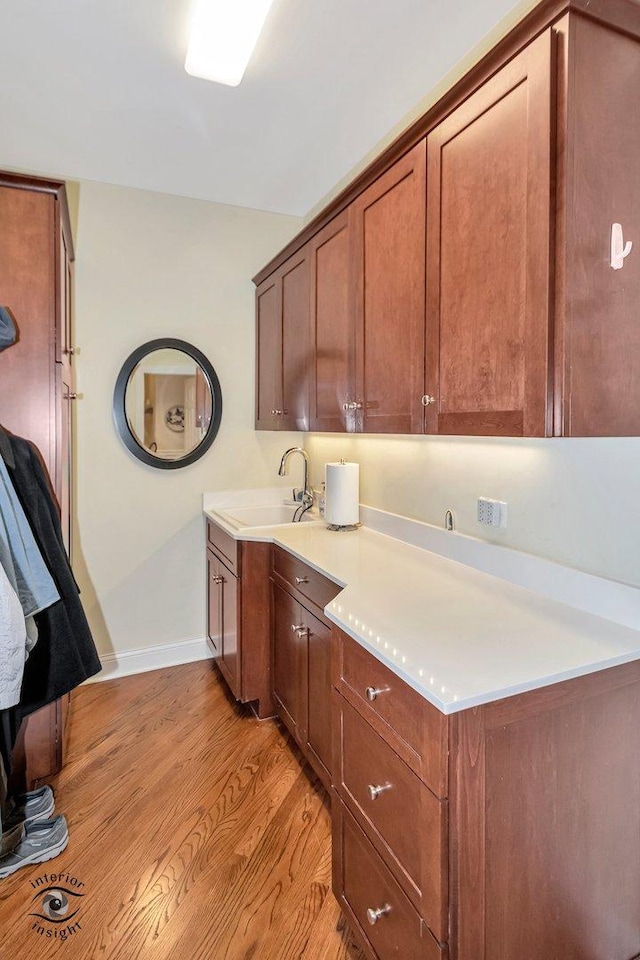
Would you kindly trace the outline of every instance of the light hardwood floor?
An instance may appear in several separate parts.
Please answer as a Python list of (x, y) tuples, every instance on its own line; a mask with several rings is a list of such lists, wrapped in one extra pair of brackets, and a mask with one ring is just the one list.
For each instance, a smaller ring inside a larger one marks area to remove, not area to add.
[[(0, 883), (0, 960), (42, 960), (53, 956), (86, 960), (363, 960), (330, 892), (331, 872), (329, 800), (289, 739), (273, 721), (257, 721), (249, 711), (232, 703), (210, 662), (203, 662), (83, 687), (73, 697), (67, 764), (54, 783), (58, 810), (67, 816), (71, 838), (67, 850), (49, 863), (27, 867)], [(40, 907), (42, 888), (32, 886), (36, 878), (63, 873), (85, 884), (80, 888), (63, 879), (47, 885), (82, 891), (83, 898), (68, 898), (77, 914), (67, 923), (46, 923), (29, 915)], [(62, 943), (59, 935), (79, 924)]]

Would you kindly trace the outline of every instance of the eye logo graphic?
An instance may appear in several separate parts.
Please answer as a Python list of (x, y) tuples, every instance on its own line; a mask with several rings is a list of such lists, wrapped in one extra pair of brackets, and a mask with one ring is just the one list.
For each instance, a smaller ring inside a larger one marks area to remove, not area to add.
[(79, 906), (70, 913), (71, 905), (69, 898), (79, 898), (85, 896), (63, 888), (52, 888), (37, 893), (33, 899), (40, 899), (42, 913), (32, 913), (28, 915), (55, 923), (64, 923), (69, 921), (77, 914)]
[(31, 882), (31, 887), (37, 889), (31, 900), (31, 912), (27, 915), (34, 918), (31, 929), (37, 934), (48, 939), (66, 940), (81, 929), (80, 920), (74, 920), (80, 910), (84, 893), (79, 892), (79, 888), (84, 887), (84, 883), (76, 878), (64, 873), (45, 875)]

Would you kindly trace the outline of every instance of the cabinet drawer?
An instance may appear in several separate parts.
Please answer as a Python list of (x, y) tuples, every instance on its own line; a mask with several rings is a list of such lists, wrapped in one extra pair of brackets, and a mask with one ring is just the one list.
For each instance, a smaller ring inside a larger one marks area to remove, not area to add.
[(275, 546), (273, 556), (273, 570), (278, 575), (290, 586), (322, 610), (331, 600), (335, 598), (342, 588), (281, 548)]
[(337, 677), (334, 673), (334, 683), (344, 696), (368, 721), (430, 788), (439, 797), (447, 797), (448, 720), (445, 716), (358, 643), (336, 628), (337, 644)]
[[(334, 839), (339, 862), (335, 878), (334, 893), (355, 919), (377, 957), (383, 960), (394, 958), (401, 960), (443, 960), (447, 955), (446, 948), (442, 948), (433, 937), (385, 865), (343, 805), (336, 802), (334, 813), (335, 834)], [(374, 911), (381, 911), (376, 919)]]
[(208, 546), (216, 552), (232, 571), (236, 576), (239, 572), (238, 567), (238, 542), (214, 522), (207, 520), (207, 540)]
[(439, 939), (446, 938), (446, 917), (444, 889), (446, 874), (443, 857), (446, 846), (446, 801), (440, 801), (434, 795), (360, 715), (334, 691), (334, 716), (338, 722), (339, 752), (339, 775), (336, 779), (340, 795), (383, 857), (418, 911)]

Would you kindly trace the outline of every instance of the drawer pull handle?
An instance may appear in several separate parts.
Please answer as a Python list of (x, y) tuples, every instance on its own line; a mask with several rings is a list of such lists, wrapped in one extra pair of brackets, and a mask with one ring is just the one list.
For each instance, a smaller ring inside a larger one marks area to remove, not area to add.
[(371, 908), (367, 908), (367, 919), (369, 924), (374, 925), (386, 915), (391, 912), (391, 906), (386, 903), (383, 907), (375, 909)]
[(390, 691), (388, 687), (381, 688), (369, 687), (365, 688), (365, 694), (368, 701), (371, 702), (375, 701), (380, 694)]
[(369, 796), (372, 801), (377, 799), (382, 793), (388, 790), (392, 789), (392, 784), (387, 783), (380, 785), (373, 785), (369, 784), (367, 788)]
[(295, 579), (296, 584), (305, 584), (309, 582), (309, 578), (307, 577), (300, 577), (296, 576)]

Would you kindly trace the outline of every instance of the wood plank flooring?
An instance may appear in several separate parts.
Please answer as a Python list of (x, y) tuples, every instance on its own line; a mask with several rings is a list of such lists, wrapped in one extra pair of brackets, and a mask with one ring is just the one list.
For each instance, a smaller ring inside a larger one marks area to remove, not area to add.
[[(52, 956), (83, 960), (364, 960), (331, 895), (330, 800), (287, 736), (274, 721), (258, 721), (247, 709), (234, 704), (209, 661), (82, 687), (73, 696), (67, 764), (54, 783), (57, 811), (66, 814), (70, 832), (70, 846), (52, 862), (24, 868), (0, 883), (0, 960), (46, 960)], [(55, 885), (84, 896), (68, 896), (75, 917), (54, 924), (29, 915), (41, 910), (42, 890)], [(39, 877), (65, 874), (33, 887)]]

